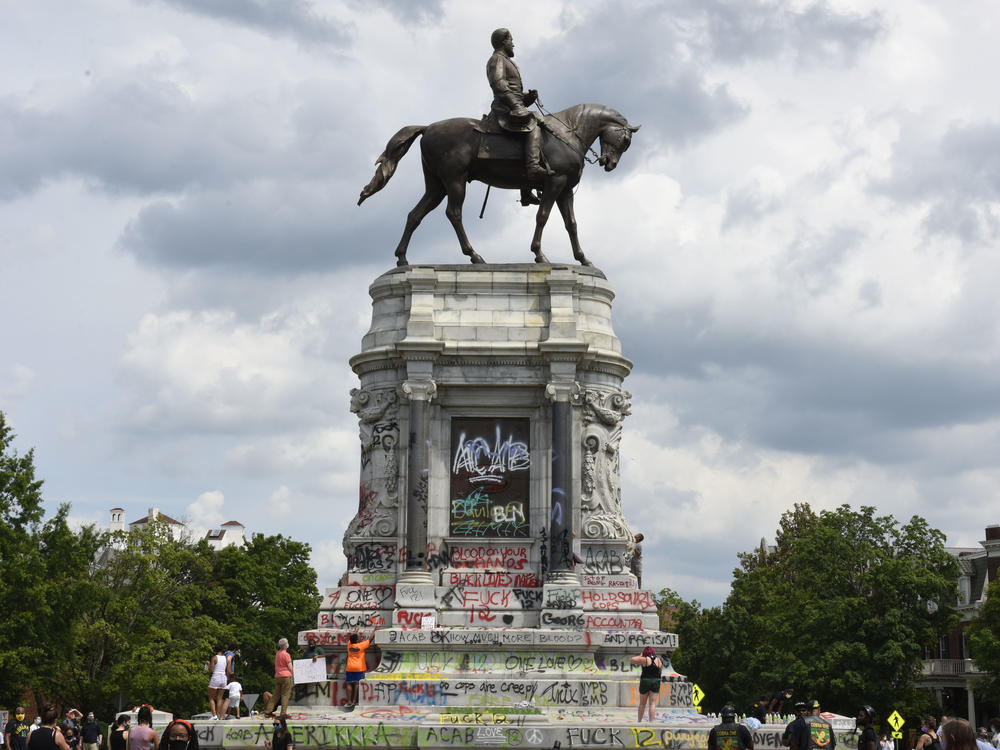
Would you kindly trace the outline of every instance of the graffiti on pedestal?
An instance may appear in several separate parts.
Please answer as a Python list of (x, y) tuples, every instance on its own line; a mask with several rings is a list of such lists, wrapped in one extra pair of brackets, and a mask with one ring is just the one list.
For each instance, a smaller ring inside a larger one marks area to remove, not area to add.
[(530, 536), (529, 502), (530, 457), (529, 448), (530, 420), (526, 418), (454, 418), (451, 423), (451, 446), (452, 450), (450, 510), (450, 533), (456, 537), (483, 537), (526, 538)]

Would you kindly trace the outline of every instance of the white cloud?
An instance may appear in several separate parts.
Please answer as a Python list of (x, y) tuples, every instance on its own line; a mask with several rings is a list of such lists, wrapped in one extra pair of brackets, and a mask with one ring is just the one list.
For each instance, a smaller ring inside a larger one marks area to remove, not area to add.
[(287, 486), (281, 486), (270, 495), (269, 500), (269, 511), (272, 518), (278, 519), (286, 515), (291, 511), (292, 505), (291, 500), (292, 494)]
[(200, 494), (196, 500), (187, 506), (187, 522), (196, 538), (201, 537), (210, 528), (217, 528), (224, 522), (223, 509), (225, 498), (224, 494), (217, 489)]
[(36, 379), (36, 374), (31, 368), (19, 363), (14, 363), (0, 371), (0, 401), (5, 402), (12, 399), (28, 395)]
[(328, 400), (317, 389), (330, 366), (314, 354), (322, 346), (324, 333), (308, 315), (276, 312), (249, 323), (240, 322), (231, 311), (212, 310), (201, 312), (178, 311), (160, 315), (147, 313), (130, 339), (122, 361), (124, 376), (133, 382), (138, 392), (129, 420), (134, 427), (156, 432), (195, 428), (209, 430), (271, 429), (276, 424), (315, 419), (316, 409)]

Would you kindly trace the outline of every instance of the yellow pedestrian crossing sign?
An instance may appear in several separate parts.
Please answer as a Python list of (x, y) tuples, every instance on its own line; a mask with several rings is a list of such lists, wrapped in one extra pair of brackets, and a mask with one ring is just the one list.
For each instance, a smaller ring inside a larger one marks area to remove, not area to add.
[(899, 732), (901, 728), (905, 723), (905, 721), (901, 715), (897, 711), (893, 711), (893, 713), (886, 719), (895, 732)]
[(697, 706), (701, 703), (704, 698), (704, 693), (702, 689), (695, 683), (692, 687), (692, 701), (695, 706)]

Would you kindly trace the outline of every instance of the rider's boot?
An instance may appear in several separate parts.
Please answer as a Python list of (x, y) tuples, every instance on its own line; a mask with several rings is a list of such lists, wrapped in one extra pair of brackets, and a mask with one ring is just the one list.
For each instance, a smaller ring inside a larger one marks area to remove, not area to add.
[(540, 205), (540, 200), (535, 195), (530, 188), (525, 187), (521, 189), (521, 197), (520, 199), (521, 205), (526, 207), (532, 205)]
[(533, 180), (542, 179), (553, 174), (552, 170), (543, 167), (540, 162), (542, 137), (541, 128), (536, 126), (526, 133), (525, 146), (525, 153), (526, 173), (529, 180)]

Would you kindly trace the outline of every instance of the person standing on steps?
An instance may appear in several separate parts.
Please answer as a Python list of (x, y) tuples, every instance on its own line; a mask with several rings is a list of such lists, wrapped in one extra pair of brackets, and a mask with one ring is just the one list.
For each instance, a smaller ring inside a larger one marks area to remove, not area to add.
[(652, 646), (646, 646), (640, 656), (631, 657), (630, 665), (641, 667), (639, 686), (638, 722), (642, 722), (643, 713), (648, 713), (649, 722), (654, 721), (655, 711), (658, 699), (663, 666), (662, 661)]
[(645, 536), (641, 533), (634, 534), (634, 548), (630, 564), (630, 570), (637, 580), (637, 588), (642, 588), (642, 543)]
[(357, 630), (351, 634), (347, 652), (347, 660), (345, 676), (346, 703), (345, 708), (349, 711), (354, 709), (358, 704), (359, 682), (364, 679), (366, 667), (365, 653), (370, 644), (370, 640), (374, 633), (374, 630), (362, 641)]
[(275, 681), (274, 690), (265, 707), (265, 716), (273, 717), (274, 711), (279, 703), (281, 704), (281, 714), (287, 714), (288, 704), (290, 700), (293, 682), (293, 665), (291, 657), (288, 651), (289, 643), (286, 638), (280, 638), (278, 642), (278, 649), (275, 655), (274, 666)]

